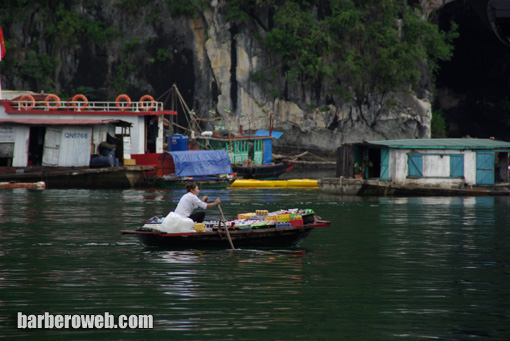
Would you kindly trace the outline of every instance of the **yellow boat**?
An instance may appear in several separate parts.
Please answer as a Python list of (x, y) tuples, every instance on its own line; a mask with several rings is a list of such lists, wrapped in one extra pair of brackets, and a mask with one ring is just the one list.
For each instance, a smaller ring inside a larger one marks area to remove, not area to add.
[(231, 186), (234, 188), (319, 188), (317, 179), (300, 179), (278, 180), (266, 180), (244, 179), (238, 179), (233, 182)]

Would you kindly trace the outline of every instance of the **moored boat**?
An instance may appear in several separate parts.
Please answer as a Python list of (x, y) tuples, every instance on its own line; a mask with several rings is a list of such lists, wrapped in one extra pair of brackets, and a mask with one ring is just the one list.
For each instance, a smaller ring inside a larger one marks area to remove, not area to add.
[(3, 96), (0, 100), (0, 181), (45, 181), (48, 188), (132, 188), (144, 172), (154, 169), (153, 167), (137, 166), (134, 156), (150, 152), (163, 152), (163, 119), (177, 113), (175, 111), (165, 110), (162, 103), (156, 101), (149, 95), (142, 96), (139, 101), (133, 101), (125, 94), (119, 95), (115, 101), (89, 101), (82, 93), (63, 101), (56, 94), (40, 94), (29, 92), (3, 91)]
[(166, 152), (160, 155), (157, 161), (156, 174), (154, 181), (155, 187), (171, 189), (176, 188), (182, 189), (186, 183), (193, 182), (197, 183), (200, 188), (227, 188), (235, 179), (232, 175), (232, 170), (227, 152), (223, 151), (214, 151), (192, 150), (190, 151), (178, 151)]
[(0, 189), (20, 189), (18, 188), (27, 189), (32, 189), (41, 190), (46, 188), (46, 186), (45, 182), (41, 181), (37, 182), (0, 182)]
[(91, 168), (82, 167), (74, 168), (64, 168), (29, 167), (17, 170), (23, 170), (23, 172), (15, 172), (12, 170), (7, 173), (0, 173), (0, 182), (44, 182), (47, 188), (62, 188), (60, 189), (73, 188), (102, 189), (108, 188), (111, 189), (127, 189), (133, 187), (144, 171), (153, 169), (152, 167), (140, 166), (121, 166), (117, 167)]
[(267, 131), (259, 131), (254, 135), (233, 135), (229, 133), (225, 136), (211, 136), (207, 134), (199, 136), (196, 139), (201, 149), (208, 150), (224, 150), (228, 152), (231, 162), (233, 171), (236, 173), (236, 177), (243, 179), (254, 179), (263, 180), (276, 179), (281, 175), (294, 169), (292, 161), (273, 162), (272, 157), (272, 141), (275, 137), (271, 133), (267, 132), (268, 135), (264, 135)]

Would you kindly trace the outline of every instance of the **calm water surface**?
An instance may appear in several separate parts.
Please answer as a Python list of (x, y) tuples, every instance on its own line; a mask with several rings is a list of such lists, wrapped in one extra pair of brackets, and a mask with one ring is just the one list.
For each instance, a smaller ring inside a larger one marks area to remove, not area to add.
[[(133, 190), (55, 190), (33, 191), (20, 189), (0, 191), (0, 338), (24, 339), (197, 340), (411, 340), (424, 339), (459, 340), (510, 339), (510, 198), (366, 198), (329, 196), (317, 190), (232, 190), (200, 191), (214, 198), (220, 195), (225, 216), (232, 217), (238, 213), (257, 209), (312, 208), (325, 219), (333, 221), (332, 226), (315, 230), (299, 247), (273, 250), (195, 250), (163, 251), (144, 248), (134, 237), (119, 235), (120, 229), (135, 229), (151, 216), (164, 215), (175, 206), (183, 191)], [(148, 330), (65, 329), (43, 330), (17, 329), (16, 317), (18, 312), (26, 314), (127, 314), (153, 314), (155, 328)], [(208, 209), (208, 219), (219, 218), (217, 208)]]

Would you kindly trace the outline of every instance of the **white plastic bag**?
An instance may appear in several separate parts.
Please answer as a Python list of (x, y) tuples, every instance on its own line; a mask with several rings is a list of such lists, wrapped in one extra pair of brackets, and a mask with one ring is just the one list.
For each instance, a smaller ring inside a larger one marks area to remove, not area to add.
[(161, 224), (161, 231), (169, 233), (195, 233), (194, 226), (194, 222), (192, 219), (181, 216), (172, 211), (166, 216)]

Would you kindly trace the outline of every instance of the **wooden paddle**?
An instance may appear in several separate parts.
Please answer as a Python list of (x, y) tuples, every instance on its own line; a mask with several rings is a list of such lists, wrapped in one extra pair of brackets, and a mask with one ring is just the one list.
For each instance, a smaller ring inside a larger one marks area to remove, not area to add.
[(221, 204), (218, 204), (218, 207), (221, 214), (222, 220), (224, 224), (227, 235), (228, 240), (230, 245), (233, 251), (235, 248), (232, 241), (229, 231), (228, 226), (227, 228), (226, 222), (221, 206)]

